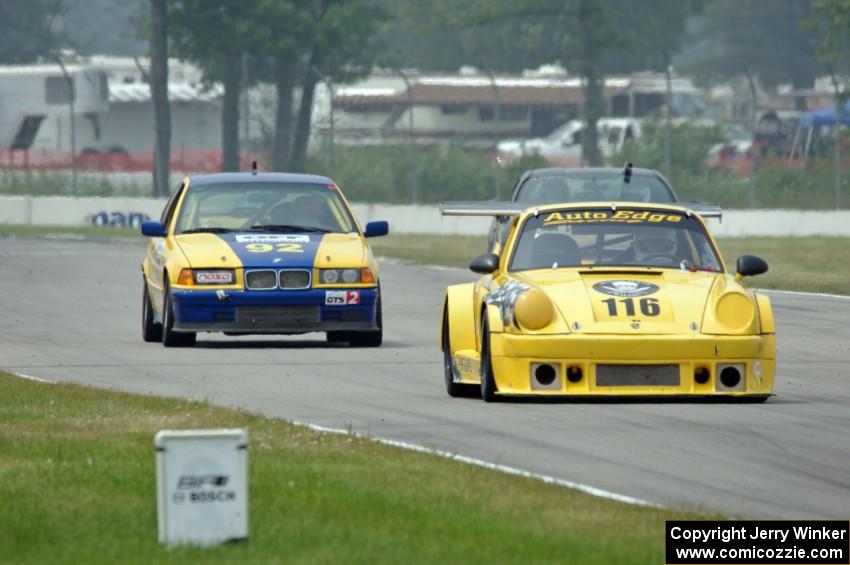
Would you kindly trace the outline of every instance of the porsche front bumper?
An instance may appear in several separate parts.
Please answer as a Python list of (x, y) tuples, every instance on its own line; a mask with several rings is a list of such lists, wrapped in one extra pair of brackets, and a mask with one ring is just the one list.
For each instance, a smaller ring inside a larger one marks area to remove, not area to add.
[[(745, 396), (764, 397), (772, 393), (775, 369), (775, 335), (748, 336), (667, 335), (647, 336), (593, 335), (520, 335), (494, 332), (491, 336), (491, 361), (498, 392), (505, 395), (606, 396)], [(545, 365), (551, 368), (544, 370), (542, 382), (536, 375), (538, 368)], [(735, 371), (739, 373), (738, 382), (734, 382)]]

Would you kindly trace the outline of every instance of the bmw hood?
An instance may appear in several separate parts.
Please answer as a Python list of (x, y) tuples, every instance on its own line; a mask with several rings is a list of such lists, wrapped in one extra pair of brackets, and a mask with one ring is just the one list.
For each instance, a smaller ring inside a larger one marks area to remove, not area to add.
[(364, 244), (358, 234), (347, 234), (295, 233), (291, 234), (244, 232), (234, 232), (221, 234), (203, 233), (179, 235), (174, 238), (192, 268), (253, 268), (272, 267), (309, 268), (331, 266), (346, 266), (357, 267), (364, 264), (366, 252)]

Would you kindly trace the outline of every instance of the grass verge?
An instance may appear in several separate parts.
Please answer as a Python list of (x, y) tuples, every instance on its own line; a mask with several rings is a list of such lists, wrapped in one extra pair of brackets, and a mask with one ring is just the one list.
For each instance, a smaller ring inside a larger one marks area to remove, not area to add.
[[(770, 272), (748, 280), (748, 284), (754, 287), (850, 295), (850, 280), (845, 273), (846, 265), (850, 264), (850, 237), (770, 237), (728, 238), (717, 240), (728, 267), (734, 269), (737, 257), (744, 254), (752, 254), (764, 258), (770, 266)], [(471, 260), (486, 249), (486, 236), (451, 236), (398, 234), (369, 241), (378, 255), (397, 258), (419, 264), (430, 264), (466, 268)]]
[[(23, 563), (132, 563), (413, 562), (490, 562), (662, 563), (665, 519), (698, 519), (702, 516), (671, 510), (632, 506), (601, 499), (539, 481), (511, 476), (425, 454), (397, 449), (356, 437), (321, 434), (280, 421), (201, 403), (111, 392), (72, 385), (47, 384), (28, 381), (0, 372), (0, 543), (4, 560)], [(157, 542), (153, 435), (160, 429), (188, 429), (242, 426), (250, 431), (250, 538), (246, 543), (206, 549), (161, 547)]]

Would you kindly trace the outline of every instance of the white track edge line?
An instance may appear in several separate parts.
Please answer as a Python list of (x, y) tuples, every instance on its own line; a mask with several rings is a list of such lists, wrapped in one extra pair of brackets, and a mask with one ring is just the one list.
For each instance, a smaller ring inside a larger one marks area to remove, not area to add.
[(56, 384), (52, 381), (48, 380), (17, 372), (7, 371), (11, 374), (20, 378), (33, 381), (38, 382), (49, 384)]
[(819, 293), (799, 291), (795, 291), (772, 289), (764, 289), (758, 288), (754, 289), (760, 292), (780, 294), (797, 295), (802, 296), (819, 297), (846, 300), (850, 300), (850, 296), (824, 293)]
[(532, 472), (514, 467), (490, 462), (484, 460), (466, 456), (402, 441), (368, 436), (350, 430), (323, 426), (307, 422), (290, 420), (290, 423), (319, 432), (351, 436), (386, 445), (420, 453), (427, 454), (512, 475), (537, 480), (542, 482), (576, 490), (592, 496), (632, 505), (659, 508), (664, 506), (652, 502), (617, 493), (589, 485)]

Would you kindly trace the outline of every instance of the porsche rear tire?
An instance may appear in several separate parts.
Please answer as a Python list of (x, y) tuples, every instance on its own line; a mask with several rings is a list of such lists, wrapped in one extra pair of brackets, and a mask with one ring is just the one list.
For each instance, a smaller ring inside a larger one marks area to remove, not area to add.
[(479, 395), (479, 387), (455, 381), (455, 376), (451, 353), (449, 327), (447, 311), (444, 311), (443, 320), (443, 334), (442, 345), (444, 361), (444, 377), (447, 394), (452, 397), (472, 397)]
[(165, 347), (191, 347), (195, 345), (196, 341), (196, 332), (177, 332), (173, 330), (174, 318), (172, 299), (169, 286), (166, 279), (164, 290), (163, 321), (162, 328), (162, 342)]
[(162, 339), (162, 323), (154, 323), (154, 314), (148, 291), (147, 285), (143, 277), (143, 292), (142, 315), (142, 337), (145, 342), (160, 342)]
[(498, 391), (493, 373), (490, 352), (490, 339), (489, 324), (485, 313), (482, 322), (480, 365), (481, 379), (480, 386), (482, 399), (486, 402), (494, 402), (498, 401), (497, 391)]

